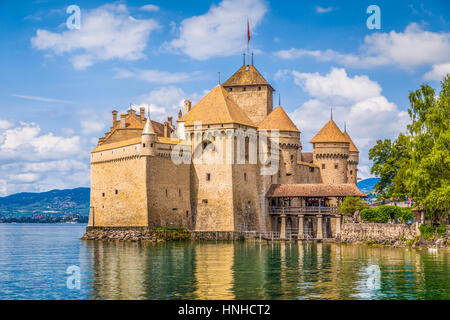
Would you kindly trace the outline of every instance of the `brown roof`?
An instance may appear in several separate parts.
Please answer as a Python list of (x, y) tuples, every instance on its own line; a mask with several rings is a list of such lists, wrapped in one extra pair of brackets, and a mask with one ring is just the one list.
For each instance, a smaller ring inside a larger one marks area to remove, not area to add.
[(92, 150), (92, 153), (97, 152), (114, 149), (132, 145), (140, 144), (141, 142), (141, 137), (139, 134), (139, 137), (137, 137), (130, 139), (124, 140), (117, 142), (109, 143), (98, 146)]
[(301, 155), (301, 161), (311, 163), (313, 162), (313, 153), (311, 152), (302, 152)]
[(237, 71), (226, 81), (222, 85), (226, 87), (229, 86), (254, 85), (267, 85), (271, 87), (270, 85), (253, 65), (248, 66), (244, 65)]
[(219, 85), (214, 88), (203, 98), (186, 114), (182, 118), (177, 121), (180, 122), (185, 122), (186, 127), (194, 124), (194, 121), (201, 121), (203, 125), (236, 123), (252, 127), (257, 127), (248, 117), (245, 113), (231, 98), (222, 86)]
[(350, 196), (365, 197), (366, 195), (359, 190), (355, 184), (275, 184), (277, 185), (272, 185), (266, 195), (267, 198), (280, 197), (341, 197)]
[(314, 137), (314, 138), (310, 140), (311, 143), (326, 142), (348, 142), (346, 138), (339, 128), (338, 127), (333, 120), (329, 120), (324, 126)]
[(359, 152), (359, 151), (355, 145), (347, 132), (346, 130), (344, 133), (344, 135), (349, 143), (350, 143), (349, 147), (349, 151), (352, 152)]
[(271, 130), (277, 129), (283, 131), (300, 132), (295, 125), (281, 106), (278, 106), (258, 125), (258, 129)]

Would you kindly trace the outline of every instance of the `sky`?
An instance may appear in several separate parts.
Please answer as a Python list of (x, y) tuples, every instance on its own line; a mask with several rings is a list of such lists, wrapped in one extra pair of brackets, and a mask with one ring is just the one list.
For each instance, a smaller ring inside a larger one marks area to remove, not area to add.
[[(24, 1), (0, 0), (0, 196), (27, 191), (36, 192), (90, 185), (89, 154), (111, 125), (113, 108), (123, 112), (132, 105), (149, 105), (153, 120), (163, 121), (171, 114), (175, 119), (186, 98), (196, 102), (217, 84), (219, 71), (223, 82), (241, 66), (247, 39), (247, 17), (251, 28), (250, 48), (254, 53), (254, 64), (275, 89), (274, 103), (281, 97), (281, 103), (301, 132), (303, 151), (313, 151), (309, 141), (330, 118), (330, 109), (333, 108), (333, 118), (343, 131), (345, 121), (347, 130), (360, 151), (359, 178), (371, 178), (368, 151), (379, 139), (394, 138), (405, 129), (408, 119), (408, 93), (426, 83), (438, 90), (444, 74), (450, 73), (450, 1), (363, 1), (276, 1), (254, 0), (190, 1), (116, 1), (46, 0)], [(373, 13), (366, 10), (372, 4), (380, 8), (380, 29), (368, 29), (367, 20)], [(66, 13), (71, 4), (80, 7), (80, 27), (69, 29), (72, 12)]]

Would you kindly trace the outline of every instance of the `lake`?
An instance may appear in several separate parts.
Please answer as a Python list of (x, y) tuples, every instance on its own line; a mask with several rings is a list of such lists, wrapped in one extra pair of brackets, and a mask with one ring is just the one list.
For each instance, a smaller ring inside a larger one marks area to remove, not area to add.
[(301, 243), (217, 242), (142, 243), (85, 241), (79, 240), (87, 225), (75, 224), (0, 224), (0, 299), (450, 299), (450, 250), (433, 251), (404, 248), (391, 248), (344, 244), (307, 242)]

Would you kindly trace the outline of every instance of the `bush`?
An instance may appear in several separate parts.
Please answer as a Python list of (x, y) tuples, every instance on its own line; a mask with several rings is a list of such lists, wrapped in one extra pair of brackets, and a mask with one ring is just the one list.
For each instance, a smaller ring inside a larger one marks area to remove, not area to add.
[(419, 231), (420, 231), (423, 238), (426, 239), (430, 240), (434, 239), (434, 230), (433, 226), (429, 225), (428, 225), (423, 224), (419, 226)]
[(376, 208), (377, 214), (379, 216), (384, 220), (387, 218), (386, 222), (390, 220), (393, 220), (401, 216), (401, 210), (399, 207), (393, 206), (383, 205)]
[(368, 207), (368, 206), (361, 198), (357, 197), (346, 197), (343, 202), (339, 205), (339, 209), (342, 214), (345, 215), (352, 215), (358, 210), (363, 210), (363, 209)]
[(401, 210), (401, 214), (399, 218), (401, 219), (402, 223), (406, 223), (407, 221), (411, 221), (415, 216), (415, 215), (410, 208), (402, 208)]
[(376, 214), (375, 210), (371, 209), (363, 209), (360, 214), (361, 220), (363, 221), (370, 222), (374, 222), (375, 220)]
[(446, 225), (439, 225), (436, 229), (436, 231), (440, 238), (441, 237), (446, 233)]

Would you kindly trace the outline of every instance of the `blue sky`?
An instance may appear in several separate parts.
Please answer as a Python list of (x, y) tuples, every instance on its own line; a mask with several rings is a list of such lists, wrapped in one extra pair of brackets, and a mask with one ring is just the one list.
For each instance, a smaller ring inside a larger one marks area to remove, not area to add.
[[(360, 177), (369, 177), (370, 164), (366, 153), (378, 139), (395, 137), (407, 123), (408, 92), (427, 82), (437, 89), (443, 74), (450, 71), (450, 1), (276, 1), (250, 0), (197, 1), (121, 1), (115, 2), (93, 1), (23, 1), (1, 0), (0, 5), (0, 172), (0, 196), (18, 192), (89, 186), (89, 153), (98, 138), (109, 129), (112, 109), (125, 110), (131, 105), (150, 104), (153, 119), (162, 120), (169, 115), (175, 116), (185, 98), (196, 101), (217, 84), (217, 71), (225, 79), (242, 65), (242, 53), (246, 44), (246, 21), (249, 16), (252, 31), (251, 48), (255, 53), (255, 65), (277, 91), (275, 101), (281, 96), (282, 104), (302, 132), (303, 151), (311, 151), (309, 140), (329, 118), (330, 107), (334, 108), (334, 119), (342, 129), (345, 120), (349, 132), (361, 152)], [(367, 29), (367, 6), (377, 4), (381, 10), (381, 30)], [(81, 28), (68, 30), (66, 8), (73, 3), (81, 8)]]

